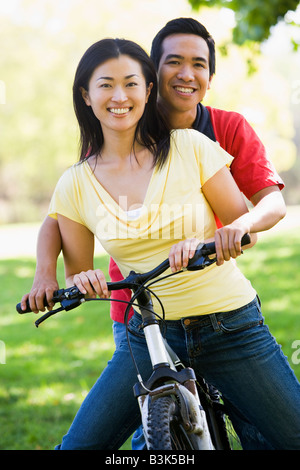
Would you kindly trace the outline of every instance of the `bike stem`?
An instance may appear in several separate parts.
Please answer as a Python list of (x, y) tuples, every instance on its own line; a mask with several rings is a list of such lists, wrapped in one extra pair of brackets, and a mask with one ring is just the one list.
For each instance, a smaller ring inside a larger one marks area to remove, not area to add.
[(153, 309), (153, 305), (150, 292), (143, 290), (137, 297), (143, 322), (144, 332), (148, 348), (153, 369), (163, 366), (171, 366), (172, 363), (168, 354), (166, 350), (164, 342), (160, 330), (159, 323), (154, 313)]

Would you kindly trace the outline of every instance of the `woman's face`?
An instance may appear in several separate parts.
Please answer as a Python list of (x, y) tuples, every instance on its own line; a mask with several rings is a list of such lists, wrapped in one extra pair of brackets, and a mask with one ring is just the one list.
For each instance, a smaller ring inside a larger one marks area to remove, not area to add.
[(151, 92), (152, 84), (147, 87), (145, 78), (140, 63), (127, 55), (121, 55), (117, 58), (113, 58), (96, 67), (90, 79), (88, 90), (81, 89), (82, 95), (86, 105), (90, 106), (101, 124), (104, 133), (107, 129), (122, 132), (131, 129), (135, 129), (144, 111), (145, 105)]

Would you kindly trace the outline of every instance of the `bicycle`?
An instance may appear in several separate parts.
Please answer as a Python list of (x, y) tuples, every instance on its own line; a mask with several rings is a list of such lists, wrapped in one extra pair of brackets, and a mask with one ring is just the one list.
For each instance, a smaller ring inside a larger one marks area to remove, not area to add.
[[(146, 444), (148, 450), (230, 450), (232, 446), (229, 438), (226, 412), (226, 408), (220, 401), (219, 393), (215, 390), (211, 391), (210, 386), (201, 378), (197, 379), (192, 368), (184, 366), (164, 338), (160, 328), (164, 321), (164, 311), (162, 303), (157, 299), (162, 309), (163, 315), (159, 316), (154, 312), (151, 296), (156, 294), (149, 288), (152, 284), (182, 271), (160, 277), (169, 267), (169, 260), (167, 259), (148, 273), (141, 274), (131, 271), (127, 277), (119, 282), (107, 282), (109, 291), (127, 288), (132, 289), (133, 295), (126, 308), (125, 315), (125, 321), (128, 344), (137, 373), (138, 382), (133, 386), (134, 394), (138, 401)], [(152, 366), (152, 374), (145, 382), (141, 377), (130, 346), (130, 341), (128, 333), (128, 316), (131, 306), (138, 306), (143, 320), (143, 328)], [(54, 293), (53, 302), (58, 303), (62, 306), (39, 317), (35, 323), (36, 327), (51, 316), (63, 310), (68, 311), (80, 306), (83, 302), (102, 299), (87, 298), (75, 286), (65, 289), (60, 289)], [(191, 271), (204, 269), (216, 262), (214, 242), (198, 245), (195, 255), (189, 262), (186, 270)], [(22, 310), (20, 302), (16, 307), (18, 313), (23, 314), (31, 311), (28, 302), (26, 310)], [(250, 243), (250, 238), (247, 233), (242, 240), (242, 245)]]

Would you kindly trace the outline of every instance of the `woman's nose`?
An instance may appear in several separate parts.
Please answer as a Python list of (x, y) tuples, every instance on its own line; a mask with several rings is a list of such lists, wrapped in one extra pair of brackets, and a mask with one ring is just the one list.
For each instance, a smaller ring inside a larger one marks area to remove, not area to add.
[(125, 90), (121, 87), (116, 87), (118, 88), (115, 88), (112, 98), (112, 101), (119, 102), (125, 102), (127, 99), (127, 95)]

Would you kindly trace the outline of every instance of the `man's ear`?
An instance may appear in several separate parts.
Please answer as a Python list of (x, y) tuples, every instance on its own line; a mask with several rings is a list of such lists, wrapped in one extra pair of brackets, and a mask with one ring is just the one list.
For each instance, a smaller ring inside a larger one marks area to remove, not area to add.
[(89, 97), (88, 91), (86, 90), (82, 87), (80, 87), (80, 92), (81, 90), (82, 97), (85, 102), (87, 106), (91, 106), (90, 100)]
[(211, 85), (214, 75), (213, 73), (209, 78), (207, 90), (209, 90), (211, 87)]
[(146, 104), (148, 101), (149, 97), (151, 93), (151, 91), (153, 87), (153, 83), (151, 82), (150, 82), (147, 88), (146, 95)]

